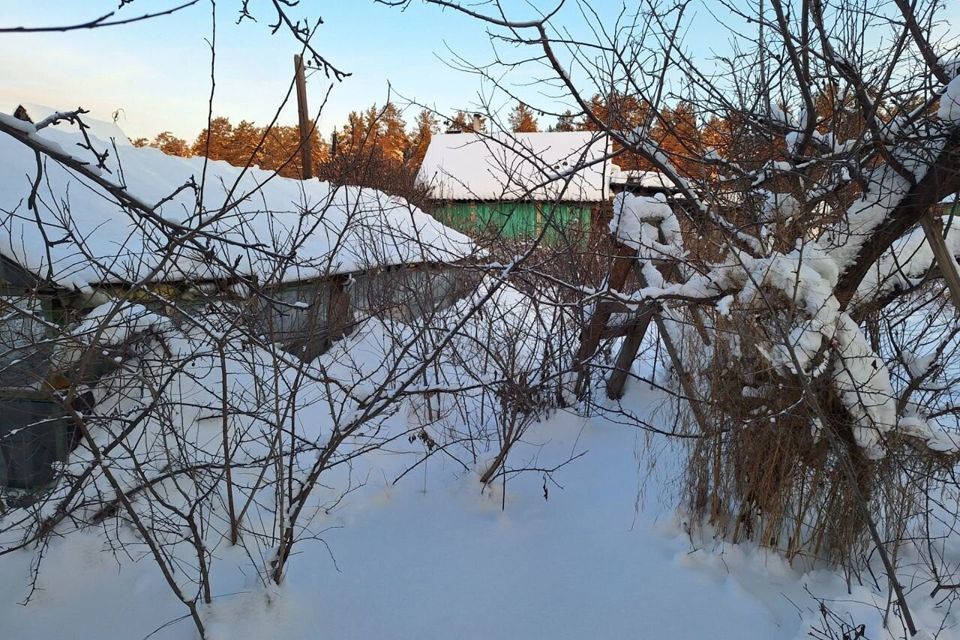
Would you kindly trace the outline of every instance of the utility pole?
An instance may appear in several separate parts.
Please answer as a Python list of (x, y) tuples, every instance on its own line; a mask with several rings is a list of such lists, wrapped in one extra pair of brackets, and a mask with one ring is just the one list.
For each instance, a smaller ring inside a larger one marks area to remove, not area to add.
[(300, 148), (302, 171), (302, 179), (306, 180), (312, 178), (312, 152), (311, 135), (313, 124), (308, 112), (306, 89), (306, 84), (303, 60), (301, 55), (294, 55), (296, 91), (297, 89), (299, 125)]

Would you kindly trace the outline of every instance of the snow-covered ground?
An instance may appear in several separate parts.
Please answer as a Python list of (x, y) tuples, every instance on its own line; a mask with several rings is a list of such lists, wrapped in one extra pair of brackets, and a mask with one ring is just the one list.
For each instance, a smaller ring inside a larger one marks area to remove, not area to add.
[[(221, 638), (579, 638), (592, 637), (755, 638), (792, 637), (800, 626), (797, 616), (782, 616), (789, 603), (770, 597), (772, 607), (755, 598), (737, 579), (698, 557), (671, 523), (668, 507), (658, 509), (659, 486), (650, 485), (639, 511), (637, 501), (646, 473), (643, 463), (646, 439), (630, 428), (559, 414), (528, 437), (541, 445), (539, 459), (561, 459), (570, 453), (587, 452), (554, 476), (563, 488), (548, 482), (545, 500), (541, 474), (521, 475), (508, 483), (504, 510), (500, 492), (481, 494), (477, 478), (434, 458), (394, 486), (389, 483), (402, 469), (407, 458), (378, 452), (353, 471), (368, 482), (327, 518), (324, 542), (312, 542), (301, 548), (284, 588), (272, 594), (274, 604), (264, 608), (265, 591), (238, 573), (217, 599), (210, 632)], [(52, 541), (35, 595), (27, 607), (16, 604), (26, 597), (32, 552), (21, 552), (0, 561), (4, 578), (0, 585), (0, 627), (3, 637), (54, 638), (69, 628), (71, 637), (140, 638), (184, 613), (148, 558), (138, 563), (113, 558), (96, 532)], [(156, 638), (192, 638), (195, 631), (186, 619), (157, 632)], [(793, 587), (793, 579), (777, 560), (772, 560), (781, 581)]]
[[(884, 589), (848, 583), (838, 571), (821, 569), (805, 573), (766, 551), (685, 535), (673, 485), (679, 453), (663, 439), (601, 417), (585, 418), (562, 411), (533, 426), (511, 456), (511, 467), (553, 467), (574, 458), (548, 477), (536, 470), (510, 476), (507, 486), (481, 492), (477, 473), (436, 454), (395, 483), (424, 447), (402, 438), (324, 476), (329, 496), (352, 486), (351, 493), (312, 523), (320, 538), (298, 544), (283, 587), (265, 589), (251, 567), (258, 561), (236, 547), (215, 545), (214, 607), (204, 613), (210, 638), (357, 638), (692, 638), (731, 639), (805, 638), (821, 619), (815, 595), (853, 624), (865, 623), (868, 638), (885, 638), (880, 612), (889, 597)], [(34, 592), (25, 606), (36, 549), (0, 556), (0, 638), (60, 638), (135, 638), (192, 639), (197, 632), (141, 545), (113, 552), (101, 530), (51, 537)], [(627, 408), (654, 421), (664, 419), (664, 396), (636, 382), (628, 389)], [(957, 623), (918, 587), (910, 596), (921, 624), (936, 629), (946, 614), (948, 625)], [(352, 355), (375, 350), (380, 331), (362, 329), (347, 348)], [(403, 430), (406, 417), (398, 413), (386, 423)], [(960, 637), (955, 627), (940, 634), (941, 638)], [(110, 536), (135, 541), (132, 534)]]

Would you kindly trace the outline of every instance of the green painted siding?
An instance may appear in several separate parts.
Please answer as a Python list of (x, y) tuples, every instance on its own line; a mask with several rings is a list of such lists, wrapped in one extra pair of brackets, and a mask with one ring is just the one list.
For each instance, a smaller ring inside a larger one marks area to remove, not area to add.
[(450, 202), (436, 206), (433, 214), (441, 223), (470, 235), (499, 236), (515, 239), (533, 237), (546, 227), (545, 237), (548, 242), (555, 240), (561, 231), (575, 225), (589, 228), (591, 207), (584, 204), (525, 202)]

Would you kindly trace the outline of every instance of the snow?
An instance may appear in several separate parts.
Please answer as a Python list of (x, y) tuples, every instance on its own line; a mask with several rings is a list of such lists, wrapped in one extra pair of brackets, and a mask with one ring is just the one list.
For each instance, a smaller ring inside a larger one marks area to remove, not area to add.
[(907, 351), (903, 351), (902, 356), (905, 366), (912, 377), (917, 378), (927, 375), (940, 355), (935, 351), (920, 355)]
[(82, 338), (95, 332), (99, 333), (97, 343), (101, 345), (114, 345), (121, 344), (132, 336), (150, 329), (167, 330), (172, 326), (169, 318), (153, 313), (140, 304), (130, 304), (117, 307), (115, 302), (104, 302), (88, 312), (80, 323), (69, 332), (72, 337)]
[(796, 153), (803, 138), (803, 132), (799, 131), (790, 131), (785, 136), (785, 140), (787, 147), (787, 151), (790, 155)]
[(787, 113), (778, 104), (772, 103), (770, 105), (770, 117), (773, 122), (780, 125), (790, 127), (796, 127), (796, 124), (791, 116)]
[[(786, 344), (774, 338), (764, 352), (772, 365), (785, 372), (798, 373), (812, 373), (810, 366), (821, 352), (824, 343), (831, 341), (839, 312), (839, 304), (832, 294), (832, 286), (815, 267), (815, 262), (809, 261), (800, 249), (787, 254), (775, 254), (768, 258), (755, 260), (745, 256), (740, 257), (745, 271), (743, 287), (737, 295), (737, 304), (746, 305), (766, 294), (764, 287), (771, 288), (793, 302), (800, 312), (787, 329), (789, 339)], [(797, 372), (797, 363), (802, 371)]]
[(815, 250), (811, 252), (815, 259), (809, 261), (805, 247), (786, 254), (776, 254), (758, 261), (742, 255), (741, 259), (747, 273), (743, 287), (737, 295), (737, 304), (746, 305), (764, 295), (763, 288), (768, 286), (794, 302), (799, 312), (783, 330), (786, 334), (786, 342), (771, 328), (772, 339), (756, 346), (775, 368), (791, 373), (818, 374), (829, 361), (828, 353), (833, 352), (833, 382), (842, 401), (856, 421), (853, 437), (870, 459), (881, 459), (886, 453), (881, 435), (897, 427), (896, 399), (887, 365), (881, 357), (873, 351), (859, 326), (843, 311), (833, 293), (835, 272), (832, 261)]
[[(850, 205), (842, 222), (831, 226), (819, 241), (829, 257), (835, 261), (841, 274), (852, 264), (864, 243), (870, 238), (874, 231), (882, 225), (911, 189), (911, 183), (887, 163), (869, 173), (867, 187), (861, 197)], [(921, 180), (926, 173), (928, 166), (923, 157), (905, 155), (898, 159), (906, 169), (912, 172), (916, 180)], [(934, 140), (922, 153), (935, 155), (944, 142)]]
[[(730, 315), (732, 307), (748, 308), (773, 291), (792, 301), (799, 313), (791, 315), (788, 325), (767, 327), (768, 339), (756, 342), (757, 351), (776, 369), (787, 375), (819, 375), (832, 363), (832, 378), (838, 394), (856, 422), (853, 437), (869, 458), (880, 459), (887, 453), (882, 435), (908, 423), (898, 420), (897, 398), (889, 364), (871, 348), (861, 329), (841, 307), (833, 293), (839, 274), (837, 256), (813, 240), (800, 243), (791, 253), (776, 253), (760, 259), (741, 253), (730, 264), (717, 265), (709, 272), (692, 274), (683, 282), (666, 283), (651, 262), (642, 266), (649, 285), (619, 298), (629, 303), (672, 298), (696, 299), (719, 298), (717, 309), (721, 315)], [(662, 198), (617, 194), (611, 230), (621, 242), (638, 249), (638, 256), (648, 259), (675, 254), (678, 247), (658, 242), (657, 225), (673, 218)], [(897, 272), (919, 278), (928, 267), (932, 258), (919, 229), (894, 248), (875, 268), (855, 300), (858, 304), (890, 288)], [(936, 451), (952, 451), (954, 437), (936, 425), (923, 439)], [(913, 371), (929, 367), (938, 356), (916, 357), (906, 354), (906, 365)], [(948, 245), (955, 249), (957, 233), (948, 237)]]
[(841, 313), (835, 337), (838, 344), (838, 356), (834, 368), (834, 380), (842, 402), (855, 418), (854, 435), (857, 444), (869, 459), (881, 459), (885, 453), (882, 435), (897, 427), (896, 400), (887, 367), (880, 356), (873, 352), (862, 331), (847, 314)]
[[(287, 179), (256, 168), (245, 170), (215, 160), (206, 165), (202, 157), (184, 158), (168, 156), (156, 149), (118, 146), (119, 163), (108, 141), (93, 137), (96, 147), (111, 150), (103, 176), (117, 185), (122, 174), (127, 191), (152, 207), (192, 180), (203, 185), (202, 193), (187, 187), (157, 209), (163, 221), (204, 232), (202, 240), (210, 245), (202, 253), (193, 245), (179, 246), (174, 254), (166, 257), (170, 228), (123, 208), (57, 162), (47, 160), (38, 199), (39, 213), (28, 210), (27, 200), (37, 168), (33, 151), (10, 135), (0, 135), (0, 211), (0, 253), (32, 272), (69, 287), (84, 289), (94, 284), (131, 282), (149, 277), (152, 281), (208, 280), (228, 275), (235, 263), (238, 275), (259, 277), (262, 281), (293, 281), (399, 264), (455, 261), (472, 254), (473, 242), (401, 199), (374, 190), (333, 186), (325, 182)], [(60, 148), (89, 161), (77, 146), (82, 137), (55, 126), (28, 135), (52, 148)], [(46, 251), (44, 236), (52, 240)]]
[[(773, 637), (801, 638), (799, 622), (784, 597), (768, 596), (774, 607), (751, 595), (734, 573), (745, 566), (762, 576), (762, 558), (733, 563), (733, 572), (709, 564), (709, 552), (691, 553), (676, 523), (654, 521), (655, 502), (639, 520), (635, 508), (640, 473), (635, 458), (643, 448), (631, 428), (593, 424), (563, 413), (539, 430), (535, 437), (549, 441), (549, 454), (556, 456), (575, 450), (588, 452), (544, 501), (541, 476), (525, 477), (508, 485), (506, 510), (501, 510), (499, 493), (479, 494), (474, 475), (461, 475), (437, 458), (422, 472), (395, 487), (384, 481), (400, 471), (398, 456), (377, 456), (376, 462), (357, 465), (354, 473), (369, 480), (346, 504), (323, 518), (325, 540), (304, 548), (283, 588), (267, 591), (241, 573), (246, 558), (225, 548), (217, 550), (225, 566), (210, 623), (211, 637), (239, 640), (273, 637), (295, 640), (326, 636), (345, 639), (397, 638), (444, 639), (630, 637), (648, 630), (664, 637), (763, 640)], [(6, 637), (56, 637), (67, 627), (74, 637), (140, 638), (183, 614), (149, 560), (113, 559), (97, 532), (51, 543), (37, 594), (26, 608), (15, 603), (24, 597), (30, 552), (0, 559), (5, 578), (0, 585), (0, 631)], [(193, 639), (190, 623), (185, 620), (170, 625), (153, 637), (159, 640)], [(801, 577), (783, 568), (777, 582), (794, 587)]]
[[(55, 370), (66, 371), (80, 360), (94, 343), (98, 347), (120, 346), (148, 331), (153, 331), (159, 335), (170, 335), (174, 326), (168, 317), (152, 312), (140, 304), (132, 303), (118, 305), (116, 301), (112, 300), (100, 304), (88, 312), (78, 324), (70, 329), (67, 335), (56, 341), (51, 359)], [(109, 355), (109, 351), (102, 351), (101, 356)]]
[[(110, 122), (94, 117), (89, 114), (85, 114), (80, 116), (87, 129), (88, 134), (104, 142), (113, 142), (119, 147), (131, 147), (132, 145), (127, 136), (115, 122)], [(54, 115), (59, 111), (48, 106), (32, 103), (20, 103), (34, 124), (38, 124), (43, 120)], [(56, 130), (67, 133), (76, 132), (76, 126), (66, 122), (62, 121), (52, 126)]]
[(937, 452), (955, 454), (960, 452), (960, 437), (918, 416), (913, 415), (901, 417), (898, 424), (899, 431), (905, 435), (921, 439), (929, 449)]
[(678, 237), (679, 225), (671, 207), (662, 193), (652, 196), (639, 196), (626, 192), (616, 194), (613, 205), (613, 216), (609, 224), (610, 232), (619, 242), (639, 250), (643, 246), (653, 243), (658, 244), (658, 231), (662, 228), (667, 242)]
[(727, 295), (722, 298), (716, 305), (717, 312), (724, 317), (728, 317), (730, 313), (730, 308), (735, 299), (734, 295)]
[[(854, 304), (862, 304), (881, 298), (885, 295), (898, 290), (907, 289), (917, 285), (934, 263), (934, 256), (932, 250), (926, 240), (925, 232), (920, 226), (899, 238), (870, 268), (861, 282), (853, 300)], [(957, 228), (956, 220), (951, 220), (944, 241), (953, 256), (960, 254), (960, 232)]]
[(434, 198), (442, 200), (489, 201), (537, 200), (542, 201), (599, 202), (607, 198), (608, 141), (604, 136), (591, 132), (543, 132), (539, 133), (489, 134), (465, 133), (433, 135), (419, 172), (418, 181), (432, 188)]
[[(764, 196), (766, 200), (763, 207), (764, 221), (774, 220), (778, 218), (787, 222), (800, 212), (800, 203), (791, 195), (787, 193), (779, 193), (763, 191), (761, 189), (760, 194)], [(789, 165), (786, 170), (790, 170)]]
[[(788, 566), (776, 553), (722, 542), (708, 530), (695, 533), (674, 506), (682, 447), (639, 431), (627, 420), (559, 411), (538, 414), (511, 453), (508, 476), (483, 490), (478, 479), (496, 455), (504, 396), (484, 390), (509, 374), (524, 382), (523, 399), (557, 395), (577, 338), (568, 308), (533, 313), (529, 299), (491, 277), (469, 298), (438, 314), (424, 335), (398, 320), (369, 320), (315, 361), (307, 364), (231, 335), (230, 308), (214, 308), (180, 325), (133, 303), (104, 302), (69, 333), (79, 350), (137, 343), (92, 390), (100, 404), (89, 425), (93, 440), (104, 449), (118, 437), (124, 444), (105, 453), (104, 467), (81, 445), (64, 465), (67, 474), (91, 473), (78, 499), (78, 519), (61, 522), (44, 553), (32, 593), (35, 548), (0, 555), (0, 637), (57, 637), (67, 628), (76, 637), (184, 639), (196, 633), (130, 523), (114, 515), (88, 528), (98, 501), (113, 496), (112, 481), (127, 489), (152, 482), (166, 502), (134, 497), (135, 510), (176, 561), (175, 582), (186, 591), (196, 590), (197, 559), (178, 512), (202, 490), (216, 495), (204, 507), (203, 553), (209, 553), (214, 604), (201, 610), (210, 638), (490, 638), (679, 637), (804, 639), (819, 622), (818, 596), (866, 627), (867, 638), (896, 638), (881, 626), (890, 595), (882, 579), (853, 585), (841, 573), (813, 563)], [(771, 365), (786, 373), (834, 362), (833, 379), (841, 399), (857, 421), (853, 436), (870, 459), (884, 456), (883, 434), (895, 428), (938, 452), (960, 452), (957, 435), (919, 414), (897, 415), (895, 382), (861, 330), (831, 294), (846, 255), (836, 246), (811, 242), (765, 258), (735, 255), (728, 265), (667, 284), (651, 262), (662, 254), (680, 255), (679, 224), (665, 197), (618, 194), (610, 232), (637, 251), (650, 285), (631, 295), (636, 302), (666, 296), (721, 297), (717, 310), (725, 316), (771, 289), (795, 301), (786, 339), (761, 346)], [(211, 162), (203, 200), (222, 200), (235, 180), (242, 195), (264, 184), (262, 200), (240, 197), (230, 214), (218, 219), (210, 203), (200, 213), (223, 238), (256, 238), (281, 252), (289, 248), (304, 218), (317, 223), (296, 251), (305, 266), (281, 280), (414, 260), (454, 260), (471, 252), (472, 244), (409, 205), (378, 193), (279, 179)], [(160, 278), (213, 277), (215, 265), (184, 252), (169, 266), (156, 261), (163, 238), (49, 162), (39, 230), (22, 202), (33, 162), (18, 142), (0, 137), (0, 198), (17, 213), (7, 218), (0, 253), (75, 286), (138, 277), (157, 267)], [(265, 587), (261, 575), (275, 553), (277, 519), (289, 516), (288, 505), (277, 504), (275, 464), (257, 468), (277, 437), (298, 473), (306, 473), (333, 432), (360, 421), (393, 388), (412, 395), (373, 417), (338, 450), (337, 465), (324, 473), (282, 585)], [(197, 163), (126, 147), (120, 153), (131, 192), (153, 203), (197, 172)], [(242, 548), (226, 541), (219, 473), (225, 427), (230, 433), (236, 493), (250, 504)], [(863, 295), (876, 295), (894, 275), (894, 265), (912, 278), (929, 262), (919, 235), (897, 245)], [(956, 631), (960, 618), (916, 587), (907, 595), (920, 626)], [(662, 420), (665, 396), (632, 380), (624, 401), (628, 414)], [(225, 262), (239, 257), (244, 274), (275, 277), (276, 265), (224, 243), (215, 247)], [(165, 203), (162, 215), (183, 224), (196, 224), (189, 196)], [(912, 377), (928, 372), (936, 357), (928, 350), (904, 353), (902, 365)], [(891, 203), (875, 201), (853, 211), (853, 225), (875, 226)], [(51, 261), (35, 247), (41, 230), (58, 239), (69, 229), (77, 238), (51, 247)], [(923, 585), (922, 564), (904, 548), (905, 583)], [(13, 518), (0, 527), (0, 550), (16, 544), (23, 532)], [(77, 136), (58, 131), (38, 133), (21, 130), (70, 150)], [(466, 319), (452, 343), (442, 343), (464, 312), (482, 301), (484, 312)], [(771, 194), (768, 212), (790, 216), (796, 202)], [(175, 483), (165, 476), (187, 465), (214, 469), (212, 477), (195, 470)], [(429, 374), (417, 366), (439, 352)], [(232, 405), (227, 413), (221, 385), (229, 386)], [(445, 443), (432, 457), (429, 437)], [(35, 507), (50, 516), (54, 500)], [(70, 215), (55, 210), (69, 197)], [(467, 429), (477, 450), (462, 443)], [(333, 232), (347, 240), (334, 250)], [(133, 420), (152, 405), (164, 408)], [(106, 264), (121, 246), (119, 264)], [(650, 361), (637, 364), (652, 377)]]
[[(253, 544), (252, 534), (275, 518), (273, 490), (260, 491), (248, 524), (244, 550), (222, 540), (222, 506), (204, 520), (212, 567), (213, 607), (201, 610), (211, 639), (404, 638), (441, 639), (635, 637), (802, 640), (818, 622), (819, 606), (806, 590), (866, 626), (867, 638), (896, 638), (881, 628), (888, 593), (885, 583), (850, 584), (842, 572), (815, 565), (788, 566), (776, 553), (720, 542), (709, 530), (691, 536), (684, 516), (674, 512), (680, 446), (618, 420), (559, 411), (532, 425), (512, 455), (511, 468), (552, 467), (577, 457), (554, 473), (526, 472), (481, 491), (477, 478), (492, 451), (483, 449), (463, 467), (453, 445), (396, 481), (412, 464), (423, 459), (424, 444), (409, 435), (423, 407), (411, 406), (379, 419), (350, 445), (344, 456), (375, 442), (387, 443), (325, 473), (311, 529), (319, 537), (299, 542), (282, 587), (264, 587), (256, 574), (275, 549)], [(159, 640), (193, 640), (195, 632), (135, 533), (125, 524), (109, 518), (100, 525), (78, 530), (65, 521), (45, 549), (34, 591), (26, 605), (37, 550), (27, 549), (0, 556), (0, 637), (84, 637), (114, 640), (151, 636)], [(222, 372), (216, 344), (207, 337), (167, 327), (161, 337), (172, 357), (156, 346), (98, 385), (103, 419), (91, 424), (98, 442), (107, 442), (144, 403), (165, 399), (140, 382), (144, 371), (175, 374), (168, 387), (181, 396), (168, 419), (198, 461), (216, 462), (222, 424), (218, 398)], [(412, 327), (374, 319), (311, 365), (304, 365), (295, 428), (300, 439), (321, 442), (337, 419), (342, 425), (392, 369), (408, 367), (423, 354), (398, 355), (393, 338), (409, 336)], [(228, 383), (241, 399), (229, 421), (238, 463), (257, 459), (259, 436), (269, 435), (274, 389), (291, 384), (297, 374), (267, 353), (226, 338)], [(553, 327), (537, 327), (521, 294), (506, 287), (495, 294), (484, 317), (474, 317), (440, 363), (446, 376), (476, 365), (488, 345), (518, 344), (521, 365), (537, 353), (536, 336), (556, 334)], [(124, 487), (138, 480), (128, 456), (150, 461), (139, 472), (154, 477), (183, 462), (153, 419), (109, 455), (110, 470)], [(935, 630), (943, 619), (950, 632), (960, 623), (956, 612), (942, 611), (923, 587), (910, 590), (911, 609), (922, 626)], [(644, 420), (663, 418), (664, 395), (632, 381), (623, 408)], [(191, 548), (173, 526), (166, 552), (178, 557), (177, 583), (193, 590)], [(140, 329), (156, 326), (153, 317), (134, 304), (116, 310)], [(169, 527), (160, 504), (138, 501), (140, 515)], [(438, 436), (462, 421), (456, 412), (427, 427)], [(68, 471), (79, 474), (91, 460), (81, 447), (68, 462)], [(250, 473), (237, 466), (237, 491), (249, 489)], [(161, 494), (177, 508), (182, 499), (168, 484)], [(460, 311), (454, 309), (436, 323), (441, 332)], [(4, 545), (18, 541), (16, 528), (0, 535)], [(906, 568), (919, 566), (906, 547), (901, 552)], [(652, 376), (652, 360), (640, 360), (641, 375)], [(489, 328), (507, 325), (511, 332), (491, 338)], [(111, 496), (101, 477), (91, 482)], [(192, 365), (177, 371), (178, 363), (189, 357)], [(93, 317), (104, 318), (110, 308), (102, 307)], [(125, 542), (128, 554), (110, 549)], [(487, 375), (480, 367), (466, 375)], [(205, 319), (216, 327), (216, 313)]]
[(676, 191), (677, 187), (670, 178), (658, 171), (628, 170), (624, 171), (615, 165), (611, 165), (610, 170), (610, 183), (616, 185), (628, 185), (653, 190)]
[(960, 76), (956, 76), (950, 81), (941, 97), (938, 112), (939, 118), (950, 125), (955, 125), (960, 123)]

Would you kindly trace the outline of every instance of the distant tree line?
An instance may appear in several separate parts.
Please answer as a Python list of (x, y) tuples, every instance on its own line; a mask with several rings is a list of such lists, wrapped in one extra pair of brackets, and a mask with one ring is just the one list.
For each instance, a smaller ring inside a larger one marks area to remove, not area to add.
[[(311, 140), (314, 162), (313, 175), (337, 183), (371, 187), (405, 197), (425, 207), (428, 197), (422, 186), (415, 180), (433, 133), (487, 131), (487, 119), (479, 115), (460, 111), (443, 121), (432, 110), (419, 110), (412, 124), (405, 122), (402, 110), (390, 101), (385, 106), (352, 112), (327, 140), (314, 133)], [(546, 131), (598, 131), (597, 119), (611, 128), (623, 130), (644, 130), (683, 174), (702, 177), (711, 170), (702, 161), (711, 149), (722, 157), (753, 155), (759, 165), (774, 158), (783, 151), (781, 141), (748, 136), (734, 117), (698, 115), (691, 104), (682, 102), (655, 110), (646, 102), (628, 95), (616, 94), (605, 97), (596, 94), (590, 101), (593, 118), (564, 111)], [(245, 119), (234, 125), (227, 117), (218, 116), (191, 143), (164, 130), (152, 139), (135, 138), (134, 146), (152, 146), (174, 156), (202, 156), (240, 166), (255, 165), (287, 177), (302, 176), (298, 126), (261, 127)], [(513, 133), (532, 133), (542, 131), (537, 117), (546, 115), (519, 101), (509, 113), (505, 125)], [(639, 155), (614, 145), (614, 163), (624, 170), (649, 170), (653, 167)], [(731, 148), (735, 139), (737, 147), (750, 146), (751, 153)], [(832, 98), (824, 95), (823, 105), (832, 103)]]
[[(343, 125), (336, 128), (328, 140), (314, 132), (311, 138), (314, 175), (338, 184), (351, 184), (377, 188), (421, 203), (423, 191), (416, 186), (416, 175), (432, 136), (440, 127), (438, 118), (428, 110), (421, 110), (411, 127), (406, 124), (400, 109), (389, 101), (383, 108), (374, 105), (362, 112), (351, 112)], [(140, 138), (131, 141), (138, 147), (151, 146), (169, 154), (183, 157), (200, 156), (225, 161), (236, 166), (258, 166), (286, 177), (298, 178), (303, 175), (299, 150), (300, 138), (298, 127), (277, 125), (263, 127), (245, 119), (234, 125), (227, 116), (219, 116), (212, 119), (209, 126), (201, 131), (192, 143), (164, 130), (152, 139)]]

